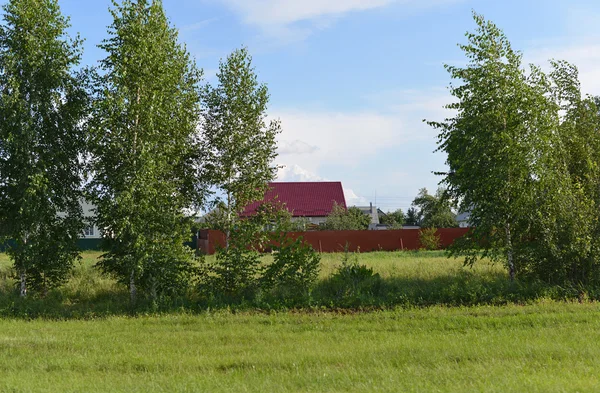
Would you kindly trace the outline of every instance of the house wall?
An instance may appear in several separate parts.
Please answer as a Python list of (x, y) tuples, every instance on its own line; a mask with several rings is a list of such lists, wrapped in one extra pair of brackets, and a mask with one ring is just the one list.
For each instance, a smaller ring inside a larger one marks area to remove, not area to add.
[[(405, 229), (401, 230), (373, 231), (322, 231), (289, 233), (288, 237), (295, 239), (300, 236), (316, 250), (320, 252), (342, 252), (347, 243), (350, 251), (359, 251), (364, 252), (377, 251), (418, 250), (421, 246), (419, 240), (419, 229)], [(198, 242), (198, 249), (210, 255), (214, 253), (217, 247), (223, 247), (225, 243), (225, 237), (222, 232), (209, 230), (201, 230)], [(443, 228), (437, 230), (443, 248), (448, 247), (458, 238), (466, 234), (470, 230), (466, 228)]]
[[(97, 225), (91, 224), (91, 220), (94, 218), (95, 214), (94, 210), (95, 206), (85, 201), (82, 201), (81, 204), (84, 219), (90, 223), (90, 225), (93, 229), (93, 235), (85, 235), (83, 232), (80, 237), (80, 240), (87, 239), (91, 239), (96, 240), (101, 239), (101, 235), (99, 231)], [(96, 243), (94, 242), (87, 242), (90, 243)]]
[(307, 220), (312, 224), (319, 225), (325, 222), (327, 218), (328, 217), (292, 217), (291, 221), (294, 222), (302, 220)]
[[(81, 233), (79, 239), (77, 240), (77, 244), (80, 250), (84, 251), (93, 250), (101, 250), (102, 236), (97, 226), (90, 221), (94, 218), (95, 212), (94, 213), (95, 206), (85, 201), (80, 202), (84, 218), (94, 230), (92, 235)], [(187, 245), (193, 248), (198, 244), (197, 239), (195, 235), (191, 237), (190, 241), (185, 243)], [(0, 244), (0, 252), (4, 252), (6, 250), (8, 243), (4, 244)]]

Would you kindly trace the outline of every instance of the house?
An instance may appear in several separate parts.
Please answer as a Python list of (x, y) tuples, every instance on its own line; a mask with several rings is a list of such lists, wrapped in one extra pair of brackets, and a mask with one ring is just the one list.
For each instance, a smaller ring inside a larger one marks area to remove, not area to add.
[[(77, 240), (77, 246), (82, 250), (99, 250), (101, 244), (102, 238), (101, 234), (96, 225), (92, 222), (94, 215), (94, 206), (81, 199), (80, 203), (85, 223), (84, 229), (80, 234)], [(4, 251), (6, 244), (0, 244), (0, 251)], [(64, 217), (65, 213), (58, 212), (58, 217)], [(7, 244), (11, 244), (10, 240)]]
[(84, 219), (86, 223), (83, 234), (79, 237), (89, 239), (100, 239), (101, 235), (97, 227), (92, 221), (95, 215), (95, 206), (91, 204), (86, 201), (82, 201), (81, 204)]
[(344, 194), (341, 182), (270, 182), (264, 198), (247, 206), (241, 216), (251, 216), (261, 204), (271, 202), (281, 203), (292, 215), (292, 220), (295, 221), (302, 219), (307, 220), (310, 224), (317, 225), (323, 224), (332, 211), (334, 204), (347, 208)]
[(93, 219), (95, 216), (95, 206), (84, 200), (80, 202), (82, 209), (83, 215), (86, 225), (83, 232), (80, 236), (78, 241), (78, 245), (81, 249), (86, 250), (95, 249), (99, 249), (102, 238), (102, 236), (97, 226), (93, 223)]
[(357, 206), (357, 208), (361, 210), (364, 214), (370, 217), (371, 221), (369, 225), (369, 230), (376, 230), (387, 229), (387, 226), (383, 225), (380, 225), (379, 214), (377, 213), (381, 210), (377, 209), (371, 202), (370, 206)]
[(463, 212), (458, 214), (456, 217), (456, 221), (457, 221), (460, 228), (467, 228), (471, 226), (470, 221), (471, 211), (466, 211), (468, 212)]
[[(82, 210), (85, 226), (83, 232), (81, 233), (77, 242), (78, 247), (82, 250), (100, 250), (101, 248), (103, 237), (101, 232), (95, 222), (94, 222), (96, 206), (82, 199), (80, 203)], [(197, 244), (196, 232), (194, 233), (190, 240), (184, 244), (186, 244), (195, 249)]]

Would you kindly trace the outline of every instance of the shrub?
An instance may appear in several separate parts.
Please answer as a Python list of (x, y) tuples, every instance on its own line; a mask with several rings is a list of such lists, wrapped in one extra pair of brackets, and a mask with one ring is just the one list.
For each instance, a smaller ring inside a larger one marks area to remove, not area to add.
[(310, 245), (304, 242), (301, 237), (295, 240), (287, 239), (283, 239), (279, 246), (273, 246), (273, 263), (265, 268), (261, 281), (261, 286), (267, 298), (280, 300), (287, 305), (298, 304), (309, 297), (311, 289), (318, 277), (320, 265), (320, 255), (316, 253)]
[(337, 270), (324, 284), (325, 296), (330, 297), (332, 302), (337, 306), (350, 306), (367, 305), (371, 304), (373, 299), (380, 295), (382, 284), (382, 280), (379, 274), (374, 272), (372, 268), (359, 264), (358, 257), (358, 253), (350, 253), (347, 244), (342, 259), (342, 263)]
[(441, 242), (440, 237), (437, 233), (437, 228), (427, 228), (419, 231), (419, 241), (422, 249), (431, 251), (441, 249)]
[[(235, 227), (230, 234), (228, 247), (217, 250), (216, 262), (210, 265), (204, 264), (201, 274), (199, 291), (204, 297), (222, 304), (230, 304), (268, 300), (282, 301), (286, 305), (296, 304), (308, 296), (310, 288), (318, 276), (320, 258), (309, 245), (305, 244), (302, 239), (292, 240), (286, 238), (286, 231), (293, 228), (290, 220), (291, 216), (282, 206), (275, 204), (263, 204), (257, 208), (256, 213), (251, 217), (238, 220)], [(273, 250), (274, 262), (262, 269), (262, 253), (266, 250)], [(259, 294), (264, 295), (265, 299), (259, 299)]]
[(205, 297), (215, 299), (222, 303), (228, 304), (241, 302), (254, 299), (259, 286), (259, 282), (257, 276), (260, 264), (260, 254), (254, 251), (245, 250), (237, 247), (231, 247), (228, 249), (221, 249), (217, 251), (215, 264), (204, 264), (200, 278), (199, 292)]
[(332, 210), (325, 222), (321, 225), (319, 229), (324, 230), (367, 230), (371, 221), (370, 216), (366, 215), (358, 207), (351, 207), (347, 209), (343, 206), (334, 203)]

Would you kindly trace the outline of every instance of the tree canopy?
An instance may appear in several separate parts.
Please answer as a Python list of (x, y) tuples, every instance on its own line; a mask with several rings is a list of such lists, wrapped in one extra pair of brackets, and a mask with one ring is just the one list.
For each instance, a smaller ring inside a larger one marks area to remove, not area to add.
[(64, 281), (74, 261), (78, 258), (77, 239), (83, 229), (81, 206), (81, 178), (83, 170), (80, 158), (85, 151), (85, 136), (83, 124), (88, 104), (84, 74), (76, 72), (81, 56), (81, 41), (68, 35), (69, 21), (62, 15), (57, 0), (12, 0), (3, 6), (4, 22), (0, 29), (0, 229), (3, 240), (12, 240), (8, 252), (14, 263), (20, 282), (21, 295), (25, 296), (28, 289), (44, 292)]
[(102, 75), (98, 77), (92, 124), (92, 164), (93, 178), (89, 188), (97, 206), (97, 224), (105, 233), (107, 252), (99, 264), (103, 270), (116, 276), (120, 281), (129, 285), (132, 302), (134, 303), (138, 287), (152, 298), (176, 294), (188, 284), (190, 252), (183, 244), (190, 238), (190, 222), (184, 210), (193, 206), (198, 196), (195, 162), (197, 158), (197, 130), (199, 126), (199, 83), (201, 75), (185, 48), (177, 42), (177, 31), (169, 23), (160, 1), (141, 0), (137, 1), (125, 0), (110, 11), (114, 19), (109, 31), (110, 37), (100, 46), (108, 55), (101, 63)]
[(384, 214), (380, 214), (379, 220), (381, 224), (387, 224), (390, 228), (395, 229), (401, 229), (405, 222), (405, 217), (403, 212), (400, 208), (392, 212), (388, 211), (388, 212)]
[(224, 60), (220, 62), (216, 86), (206, 85), (202, 92), (202, 128), (200, 170), (199, 180), (207, 185), (216, 197), (215, 202), (224, 210), (222, 227), (229, 241), (230, 233), (239, 215), (249, 203), (262, 199), (267, 188), (268, 182), (275, 178), (277, 168), (273, 163), (276, 156), (276, 136), (281, 130), (279, 120), (267, 121), (267, 109), (269, 98), (267, 86), (259, 82), (252, 64), (252, 58), (245, 47), (234, 51)]
[(551, 62), (552, 72), (548, 75), (532, 64), (527, 71), (522, 65), (522, 54), (513, 50), (503, 31), (479, 14), (473, 14), (478, 30), (467, 34), (468, 43), (460, 46), (469, 61), (466, 66), (445, 66), (454, 81), (449, 88), (456, 101), (446, 107), (456, 114), (443, 122), (429, 122), (439, 130), (439, 150), (447, 153), (448, 172), (444, 174), (443, 184), (449, 197), (460, 202), (461, 211), (470, 210), (472, 229), (469, 235), (455, 246), (455, 253), (467, 255), (469, 264), (483, 256), (506, 262), (511, 279), (520, 274), (543, 279), (547, 281), (579, 282), (597, 279), (599, 250), (596, 244), (598, 225), (598, 141), (600, 137), (598, 111), (593, 99), (581, 97), (576, 68), (564, 62)]
[(408, 209), (407, 210), (405, 218), (404, 225), (411, 226), (420, 226), (421, 222), (421, 218), (419, 215), (419, 211), (413, 206)]
[(369, 215), (365, 214), (357, 207), (351, 207), (346, 209), (344, 206), (334, 203), (331, 213), (320, 227), (323, 230), (364, 230), (368, 229), (371, 219)]
[(450, 202), (444, 195), (444, 189), (438, 189), (435, 195), (430, 195), (427, 190), (424, 188), (420, 190), (418, 195), (413, 202), (413, 206), (419, 209), (417, 213), (418, 221), (419, 225), (425, 228), (450, 228), (458, 226), (456, 219), (456, 215), (452, 212)]

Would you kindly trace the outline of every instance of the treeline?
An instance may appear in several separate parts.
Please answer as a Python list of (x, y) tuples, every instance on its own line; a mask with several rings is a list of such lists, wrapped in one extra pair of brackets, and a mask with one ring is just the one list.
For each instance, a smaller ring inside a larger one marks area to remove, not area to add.
[(402, 228), (403, 225), (410, 226), (418, 226), (424, 228), (451, 228), (459, 226), (454, 211), (455, 205), (445, 194), (445, 188), (439, 188), (434, 195), (430, 194), (426, 188), (422, 188), (414, 199), (411, 206), (405, 213), (400, 209), (392, 212), (388, 212), (380, 218), (381, 223), (389, 225), (392, 228)]
[(446, 107), (453, 110), (453, 116), (441, 122), (430, 122), (439, 132), (439, 150), (446, 153), (449, 170), (442, 179), (448, 197), (460, 203), (461, 211), (470, 211), (470, 222), (473, 228), (469, 236), (453, 248), (456, 255), (465, 255), (469, 264), (480, 258), (489, 258), (505, 263), (511, 278), (519, 277), (572, 286), (598, 285), (600, 281), (600, 118), (598, 98), (582, 94), (577, 68), (568, 62), (551, 60), (547, 73), (538, 65), (523, 66), (521, 53), (513, 49), (502, 31), (480, 15), (474, 14), (477, 30), (466, 35), (467, 43), (460, 46), (469, 61), (466, 66), (445, 66), (453, 80), (449, 89), (455, 100)]
[[(81, 200), (88, 200), (96, 205), (95, 222), (103, 233), (105, 253), (96, 266), (128, 287), (133, 304), (139, 295), (155, 300), (181, 295), (204, 274), (225, 294), (257, 273), (254, 253), (241, 245), (240, 236), (253, 230), (239, 231), (238, 212), (251, 201), (261, 199), (268, 182), (275, 177), (276, 136), (280, 131), (279, 121), (267, 121), (268, 89), (258, 80), (247, 49), (236, 50), (220, 63), (216, 86), (202, 82), (202, 71), (178, 39), (177, 29), (171, 25), (159, 0), (116, 0), (110, 10), (113, 20), (100, 47), (107, 54), (95, 68), (81, 65), (82, 40), (68, 35), (69, 20), (62, 15), (57, 0), (10, 0), (3, 8), (3, 22), (0, 31), (0, 240), (9, 241), (8, 254), (12, 260), (21, 296), (31, 293), (43, 295), (66, 280), (75, 262), (80, 258), (76, 241), (87, 224), (81, 209)], [(219, 202), (224, 206), (221, 225), (228, 236), (228, 244), (213, 267), (202, 264), (183, 243), (189, 238), (193, 212)], [(276, 282), (285, 264), (278, 260), (265, 274), (264, 282)], [(300, 246), (295, 252), (307, 260), (316, 259)]]
[[(452, 228), (458, 226), (456, 215), (453, 211), (455, 204), (446, 196), (443, 188), (438, 189), (434, 195), (429, 194), (428, 189), (422, 188), (414, 199), (411, 206), (405, 213), (401, 208), (394, 211), (389, 211), (385, 213), (378, 211), (379, 218), (379, 222), (385, 225), (390, 229), (401, 229), (405, 226), (415, 226), (428, 229), (431, 228)], [(357, 207), (351, 207), (347, 209), (339, 205), (335, 204), (332, 211), (323, 224), (317, 228), (321, 230), (364, 230), (368, 229), (371, 222), (371, 218), (370, 214), (366, 214)]]

